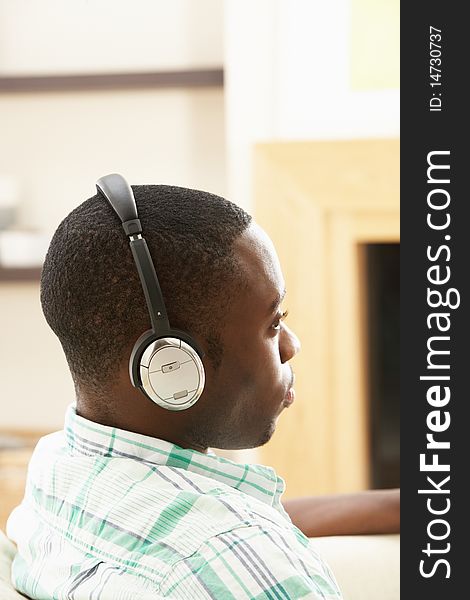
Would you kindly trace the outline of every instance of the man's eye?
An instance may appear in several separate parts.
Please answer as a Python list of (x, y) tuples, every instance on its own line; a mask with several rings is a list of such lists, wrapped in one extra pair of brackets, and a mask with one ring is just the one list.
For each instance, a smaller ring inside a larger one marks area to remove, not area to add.
[(277, 315), (275, 320), (272, 325), (272, 329), (279, 331), (281, 328), (281, 321), (282, 321), (286, 318), (288, 314), (288, 309)]

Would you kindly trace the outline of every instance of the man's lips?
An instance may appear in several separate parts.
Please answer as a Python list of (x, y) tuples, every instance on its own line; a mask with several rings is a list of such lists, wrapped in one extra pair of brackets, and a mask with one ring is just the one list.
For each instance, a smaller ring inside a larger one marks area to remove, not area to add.
[(294, 402), (295, 398), (295, 391), (293, 387), (291, 387), (288, 391), (284, 399), (284, 405), (287, 407), (291, 405)]
[(293, 372), (291, 372), (291, 379), (288, 390), (284, 398), (284, 402), (283, 402), (286, 407), (290, 406), (294, 401), (295, 399), (295, 389), (294, 391), (295, 376)]

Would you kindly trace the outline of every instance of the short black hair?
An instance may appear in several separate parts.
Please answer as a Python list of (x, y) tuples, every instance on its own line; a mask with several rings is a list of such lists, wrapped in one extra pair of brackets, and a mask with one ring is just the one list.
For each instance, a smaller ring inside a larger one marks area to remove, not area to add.
[[(41, 273), (41, 303), (46, 320), (61, 342), (75, 385), (100, 394), (112, 388), (111, 376), (128, 356), (129, 349), (141, 334), (151, 326), (143, 292), (127, 238), (116, 214), (100, 193), (83, 202), (61, 222), (53, 237)], [(206, 192), (173, 186), (153, 185), (132, 186), (143, 230), (156, 270), (172, 327), (181, 329), (204, 340), (207, 355), (215, 367), (219, 366), (223, 349), (220, 339), (220, 332), (228, 306), (236, 285), (240, 285), (241, 272), (233, 248), (233, 242), (250, 225), (251, 217), (244, 210), (224, 198)]]

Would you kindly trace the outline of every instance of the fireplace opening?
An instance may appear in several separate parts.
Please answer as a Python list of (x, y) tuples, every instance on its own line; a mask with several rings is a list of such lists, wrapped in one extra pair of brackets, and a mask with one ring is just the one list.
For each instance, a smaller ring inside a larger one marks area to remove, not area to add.
[(365, 245), (366, 285), (367, 370), (367, 376), (370, 416), (370, 473), (371, 487), (376, 489), (396, 487), (400, 486), (400, 442), (399, 423), (400, 419), (399, 352), (400, 332), (399, 328), (400, 306), (400, 245), (395, 243), (375, 243)]

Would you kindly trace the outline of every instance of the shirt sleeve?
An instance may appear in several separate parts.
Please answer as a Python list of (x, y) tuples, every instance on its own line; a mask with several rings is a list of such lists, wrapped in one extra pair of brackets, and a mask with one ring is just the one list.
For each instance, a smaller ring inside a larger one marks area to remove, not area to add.
[(163, 580), (160, 591), (163, 597), (178, 600), (196, 599), (239, 600), (290, 600), (294, 599), (323, 600), (340, 600), (342, 597), (335, 579), (328, 567), (311, 547), (307, 539), (302, 534), (280, 529), (268, 529), (257, 526), (242, 526), (209, 539), (192, 555), (177, 562)]

